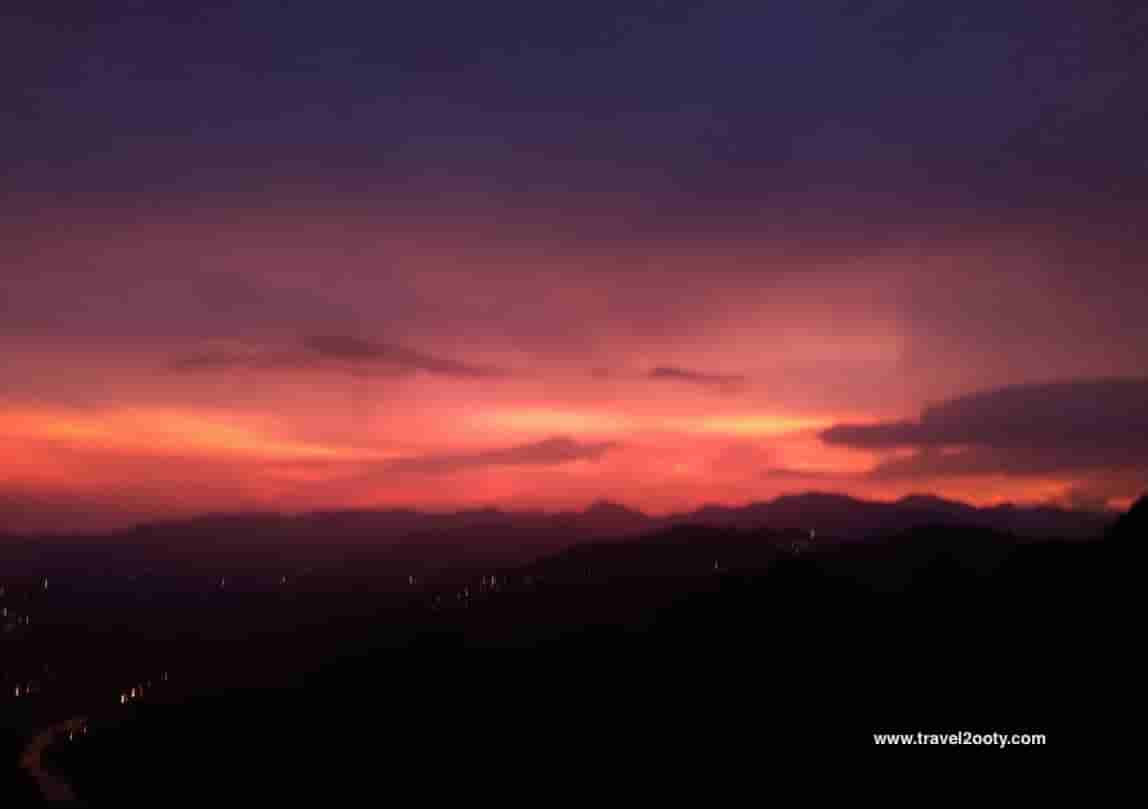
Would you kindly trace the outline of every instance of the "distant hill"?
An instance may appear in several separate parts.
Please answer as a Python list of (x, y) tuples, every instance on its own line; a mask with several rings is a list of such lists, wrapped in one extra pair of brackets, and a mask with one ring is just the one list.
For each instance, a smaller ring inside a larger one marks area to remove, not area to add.
[(320, 511), (295, 515), (267, 514), (208, 515), (191, 519), (143, 524), (121, 533), (85, 536), (9, 537), (0, 541), (0, 559), (56, 559), (74, 564), (114, 564), (116, 559), (200, 560), (231, 564), (264, 563), (270, 558), (287, 563), (340, 563), (359, 560), (393, 564), (413, 573), (453, 566), (527, 563), (580, 543), (628, 539), (680, 526), (699, 526), (813, 536), (816, 542), (852, 542), (901, 534), (923, 526), (975, 527), (1023, 538), (1099, 539), (1114, 520), (1114, 515), (1043, 507), (998, 506), (984, 509), (933, 497), (913, 496), (894, 502), (865, 501), (842, 495), (813, 492), (736, 507), (708, 506), (684, 513), (657, 518), (609, 501), (599, 501), (584, 510), (552, 513), (503, 511), (491, 508), (432, 514), (409, 509)]
[(808, 493), (780, 497), (774, 500), (736, 508), (707, 506), (678, 520), (706, 524), (781, 531), (814, 530), (819, 536), (841, 540), (860, 540), (900, 533), (924, 526), (962, 526), (983, 528), (1027, 538), (1091, 539), (1099, 537), (1116, 515), (1045, 507), (1023, 507), (1008, 505), (981, 508), (929, 496), (910, 496), (894, 502), (865, 501), (838, 494)]

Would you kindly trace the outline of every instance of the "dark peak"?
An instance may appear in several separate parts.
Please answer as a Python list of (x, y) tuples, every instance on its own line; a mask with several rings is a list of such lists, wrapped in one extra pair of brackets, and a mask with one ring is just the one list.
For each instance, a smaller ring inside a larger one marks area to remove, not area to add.
[(842, 493), (816, 490), (812, 490), (803, 492), (780, 496), (774, 501), (783, 500), (801, 500), (833, 502), (860, 502), (859, 499)]
[(906, 496), (897, 501), (897, 505), (923, 509), (942, 510), (964, 510), (972, 508), (966, 504), (941, 498), (933, 495), (915, 493)]
[(833, 506), (862, 504), (868, 502), (846, 495), (837, 493), (812, 491), (802, 493), (782, 495), (765, 505), (780, 506), (796, 505), (805, 506)]
[(496, 507), (490, 506), (476, 508), (463, 510), (455, 513), (461, 516), (469, 516), (498, 517), (505, 516), (505, 512)]
[(601, 499), (595, 501), (588, 506), (583, 513), (585, 516), (604, 517), (632, 517), (641, 518), (645, 516), (642, 512), (634, 510), (615, 502), (605, 499)]
[(762, 503), (755, 503), (740, 507), (717, 504), (712, 503), (708, 503), (685, 515), (678, 515), (685, 517), (703, 518), (728, 516), (742, 509), (749, 509), (762, 506)]
[(422, 513), (414, 509), (397, 507), (384, 509), (343, 509), (321, 510), (301, 513), (296, 515), (296, 519), (339, 519), (373, 517), (404, 516), (418, 516)]
[(281, 523), (287, 518), (276, 512), (256, 512), (228, 512), (210, 513), (185, 517), (142, 522), (130, 527), (129, 532), (149, 532), (207, 528), (230, 528), (264, 524)]

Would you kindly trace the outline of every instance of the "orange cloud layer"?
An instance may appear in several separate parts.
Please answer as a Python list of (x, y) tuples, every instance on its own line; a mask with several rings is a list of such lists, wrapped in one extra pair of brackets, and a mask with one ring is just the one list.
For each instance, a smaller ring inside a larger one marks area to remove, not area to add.
[[(106, 507), (128, 508), (133, 517), (266, 507), (288, 511), (337, 506), (415, 506), (439, 508), (496, 504), (507, 507), (570, 508), (606, 496), (655, 513), (693, 508), (708, 502), (741, 503), (809, 489), (847, 490), (864, 497), (891, 498), (918, 491), (920, 483), (867, 481), (864, 474), (877, 463), (874, 454), (825, 446), (816, 436), (824, 417), (734, 415), (655, 418), (648, 408), (601, 410), (480, 407), (471, 412), (463, 403), (454, 411), (455, 427), (468, 435), (466, 444), (490, 461), (450, 468), (388, 465), (396, 460), (459, 452), (457, 440), (438, 444), (426, 435), (421, 451), (387, 449), (389, 439), (400, 439), (406, 427), (400, 420), (383, 425), (359, 445), (298, 439), (269, 417), (217, 409), (8, 407), (1, 408), (0, 482), (7, 490), (49, 499), (95, 498)], [(1072, 480), (980, 477), (929, 482), (931, 491), (981, 504), (1005, 501), (1050, 501), (1066, 495)], [(588, 441), (607, 436), (617, 447), (599, 455), (560, 462), (500, 463), (501, 450), (558, 433)]]

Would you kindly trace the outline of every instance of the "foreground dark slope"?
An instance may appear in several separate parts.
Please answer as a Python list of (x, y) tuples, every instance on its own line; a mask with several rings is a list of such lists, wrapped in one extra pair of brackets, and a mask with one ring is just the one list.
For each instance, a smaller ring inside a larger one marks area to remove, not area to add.
[[(876, 542), (804, 546), (797, 534), (685, 526), (627, 543), (590, 544), (479, 582), (430, 612), (401, 648), (365, 633), (324, 665), (270, 689), (217, 692), (179, 705), (145, 705), (102, 726), (56, 758), (93, 803), (110, 805), (164, 796), (178, 783), (181, 799), (322, 799), (379, 794), (396, 778), (429, 794), (465, 795), (493, 780), (547, 778), (605, 783), (616, 774), (630, 782), (678, 766), (694, 773), (749, 773), (772, 747), (796, 752), (868, 749), (874, 731), (1040, 731), (1062, 750), (1119, 744), (1119, 735), (1098, 735), (1122, 721), (1117, 673), (1131, 662), (1148, 510), (1144, 499), (1096, 542), (1025, 542), (984, 528), (923, 527)], [(458, 654), (466, 647), (531, 647), (530, 658)]]

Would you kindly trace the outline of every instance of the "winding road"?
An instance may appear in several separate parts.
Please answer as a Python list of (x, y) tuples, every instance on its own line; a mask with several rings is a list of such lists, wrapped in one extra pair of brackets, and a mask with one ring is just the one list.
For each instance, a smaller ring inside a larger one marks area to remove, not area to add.
[(21, 756), (20, 765), (34, 779), (44, 798), (50, 803), (71, 803), (77, 805), (82, 805), (69, 783), (57, 775), (44, 768), (42, 759), (44, 751), (55, 742), (62, 734), (82, 731), (86, 723), (86, 717), (76, 717), (55, 724), (41, 731), (31, 740)]

